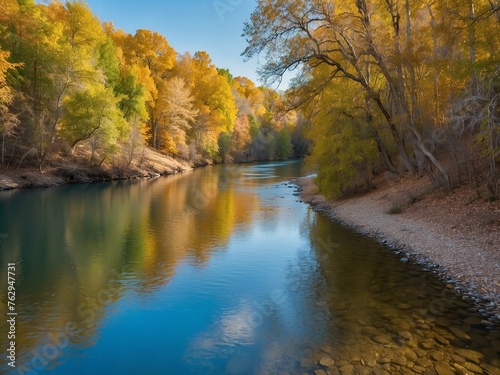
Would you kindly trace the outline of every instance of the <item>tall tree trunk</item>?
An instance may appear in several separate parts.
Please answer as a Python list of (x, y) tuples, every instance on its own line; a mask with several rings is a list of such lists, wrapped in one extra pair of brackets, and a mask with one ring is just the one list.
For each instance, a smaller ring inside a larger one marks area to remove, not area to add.
[[(404, 121), (408, 112), (405, 107), (404, 90), (404, 84), (402, 67), (399, 62), (397, 70), (399, 79), (396, 81), (392, 76), (386, 62), (377, 49), (371, 35), (371, 21), (365, 0), (357, 0), (358, 11), (362, 14), (366, 30), (366, 35), (368, 47), (368, 52), (375, 60), (387, 82), (393, 100), (396, 116), (400, 121)], [(375, 102), (388, 122), (393, 137), (398, 149), (401, 158), (408, 172), (412, 175), (415, 173), (415, 165), (408, 153), (404, 141), (404, 136), (398, 129), (395, 122), (394, 117), (381, 100), (380, 95), (366, 82), (360, 82), (367, 90), (370, 96)], [(392, 0), (385, 0), (388, 6), (392, 16), (392, 21), (396, 36), (395, 41), (396, 55), (400, 57), (399, 36), (399, 24), (400, 16)]]
[(475, 83), (476, 81), (476, 70), (475, 66), (476, 60), (476, 27), (475, 22), (476, 24), (475, 7), (474, 0), (470, 0), (469, 9), (469, 15), (471, 23), (469, 30), (469, 61), (471, 66), (472, 74), (472, 82)]
[(406, 53), (407, 57), (404, 61), (410, 61), (410, 63), (406, 63), (406, 69), (409, 75), (410, 80), (409, 85), (410, 96), (411, 102), (411, 111), (412, 123), (415, 119), (420, 117), (420, 113), (417, 99), (416, 86), (416, 80), (415, 69), (411, 63), (413, 56), (413, 47), (411, 23), (411, 10), (409, 0), (407, 0), (405, 5), (406, 9)]
[(475, 16), (475, 9), (474, 0), (471, 0), (469, 6), (469, 17), (471, 21), (471, 24), (469, 28), (469, 36), (470, 62), (472, 66), (476, 61), (476, 54), (475, 43), (476, 39), (475, 26), (476, 17)]
[[(367, 122), (370, 128), (373, 129), (374, 135), (375, 140), (385, 166), (389, 172), (393, 174), (397, 174), (397, 170), (394, 165), (392, 161), (386, 146), (380, 135), (373, 122), (373, 117), (371, 107), (371, 103), (370, 99), (366, 96), (365, 103), (365, 109)], [(368, 86), (371, 86), (371, 64), (367, 61), (365, 68), (365, 80)]]
[(154, 120), (152, 122), (152, 144), (153, 148), (157, 150), (158, 148), (158, 141), (157, 137), (158, 129), (158, 122)]
[(433, 84), (433, 92), (434, 114), (434, 120), (441, 124), (442, 118), (442, 114), (439, 97), (440, 96), (439, 85), (440, 74), (440, 70), (437, 66), (439, 56), (438, 51), (438, 43), (436, 27), (436, 23), (433, 11), (432, 12), (431, 4), (428, 4), (427, 7), (431, 20), (432, 41), (433, 49), (433, 62), (436, 67), (434, 71)]
[(397, 174), (397, 171), (393, 164), (385, 144), (381, 138), (377, 130), (374, 131), (374, 136), (377, 146), (378, 149), (382, 157), (384, 164), (389, 172), (393, 174)]
[(415, 173), (415, 167), (408, 153), (403, 139), (399, 133), (395, 124), (394, 119), (387, 109), (386, 109), (379, 96), (372, 89), (371, 93), (373, 99), (384, 116), (388, 124), (391, 131), (392, 136), (397, 146), (399, 154), (409, 174), (412, 175)]

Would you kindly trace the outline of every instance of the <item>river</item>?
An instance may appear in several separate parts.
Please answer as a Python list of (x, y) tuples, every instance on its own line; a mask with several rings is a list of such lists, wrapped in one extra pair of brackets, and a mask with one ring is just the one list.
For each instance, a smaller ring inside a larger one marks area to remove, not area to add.
[[(457, 372), (500, 374), (500, 331), (498, 326), (488, 326), (477, 312), (423, 266), (403, 264), (391, 250), (325, 219), (300, 201), (290, 180), (302, 174), (300, 161), (276, 163), (215, 166), (155, 180), (76, 185), (32, 190), (19, 190), (0, 193), (0, 290), (3, 317), (0, 323), (1, 373), (18, 374), (82, 375), (95, 374), (312, 374), (330, 365), (329, 373), (427, 373), (452, 374)], [(15, 264), (15, 369), (10, 368), (7, 312), (7, 264)]]

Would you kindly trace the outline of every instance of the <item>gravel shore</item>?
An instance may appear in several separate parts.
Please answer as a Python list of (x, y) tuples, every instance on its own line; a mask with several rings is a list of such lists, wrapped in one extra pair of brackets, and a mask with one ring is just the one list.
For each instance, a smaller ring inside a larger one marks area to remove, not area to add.
[[(299, 188), (302, 200), (310, 204), (315, 210), (364, 234), (373, 237), (400, 253), (402, 262), (415, 262), (431, 268), (452, 287), (459, 291), (464, 298), (475, 303), (481, 313), (490, 320), (500, 321), (500, 202), (489, 202), (484, 199), (474, 199), (470, 190), (463, 187), (452, 194), (440, 191), (429, 193), (432, 189), (423, 178), (418, 181), (409, 179), (393, 182), (364, 195), (339, 199), (327, 200), (318, 194), (312, 178), (302, 178), (295, 181)], [(390, 211), (400, 209), (401, 213), (391, 215)]]

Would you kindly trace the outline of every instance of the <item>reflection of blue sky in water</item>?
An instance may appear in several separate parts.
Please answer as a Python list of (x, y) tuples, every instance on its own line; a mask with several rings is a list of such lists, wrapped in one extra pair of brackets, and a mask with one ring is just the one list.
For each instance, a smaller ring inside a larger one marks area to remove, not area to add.
[[(76, 270), (87, 288), (71, 281), (65, 285), (67, 291), (83, 298), (86, 313), (94, 318), (88, 330), (84, 324), (78, 332), (89, 332), (84, 345), (71, 345), (64, 349), (64, 356), (54, 361), (41, 373), (60, 374), (89, 374), (97, 363), (105, 373), (129, 373), (133, 371), (156, 373), (158, 369), (168, 365), (175, 372), (195, 371), (183, 358), (209, 358), (217, 368), (224, 369), (234, 358), (225, 352), (251, 359), (255, 366), (268, 343), (269, 320), (284, 321), (273, 325), (283, 332), (272, 336), (284, 342), (300, 323), (289, 300), (276, 306), (271, 299), (273, 290), (283, 291), (288, 264), (294, 261), (297, 250), (307, 242), (299, 237), (298, 222), (290, 212), (291, 208), (301, 215), (307, 211), (307, 206), (296, 202), (288, 187), (279, 183), (298, 174), (297, 162), (261, 165), (212, 167), (174, 178), (131, 184), (128, 192), (126, 184), (118, 184), (115, 192), (107, 185), (64, 187), (60, 199), (69, 201), (60, 212), (63, 247), (51, 246), (55, 253), (65, 249), (74, 260), (69, 269), (59, 261), (52, 264), (51, 277), (58, 281), (62, 271), (72, 275)], [(64, 306), (51, 304), (44, 300), (43, 288), (55, 298), (61, 293), (49, 291), (57, 282), (50, 285), (33, 284), (32, 305), (42, 302), (50, 310), (36, 316), (43, 322), (32, 332), (35, 340), (59, 328), (52, 328), (52, 324), (62, 319), (73, 320), (72, 313), (80, 301)], [(110, 268), (118, 271), (115, 297), (106, 303), (92, 304), (92, 298), (97, 295), (109, 276)], [(231, 232), (225, 240), (218, 235), (226, 233), (226, 223), (220, 215), (212, 216), (213, 212), (226, 212), (231, 209)], [(199, 192), (210, 197), (199, 209), (190, 204), (190, 196)], [(37, 196), (45, 191), (21, 192), (33, 201), (37, 218)], [(262, 181), (241, 181), (245, 174), (249, 177), (269, 177)], [(189, 250), (196, 239), (206, 241), (198, 249)], [(147, 362), (138, 361), (137, 353), (147, 353)], [(193, 223), (199, 223), (207, 227), (195, 226), (195, 232), (185, 230)], [(57, 189), (50, 190), (50, 200), (58, 198)], [(74, 227), (66, 218), (77, 213)], [(56, 229), (59, 221), (39, 221), (51, 225)], [(42, 349), (45, 341), (40, 341), (35, 348)], [(276, 193), (287, 198), (275, 200)], [(200, 263), (198, 252), (206, 259)], [(26, 324), (32, 320), (27, 315)], [(85, 234), (88, 227), (92, 232)], [(144, 231), (137, 231), (143, 225)]]

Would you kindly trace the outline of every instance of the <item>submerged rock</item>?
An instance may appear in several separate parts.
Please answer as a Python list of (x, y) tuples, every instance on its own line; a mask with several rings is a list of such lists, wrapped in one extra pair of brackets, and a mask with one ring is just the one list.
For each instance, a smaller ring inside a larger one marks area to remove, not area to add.
[(471, 340), (471, 337), (460, 328), (458, 327), (452, 326), (448, 328), (453, 334), (454, 335), (460, 340), (466, 341)]
[(390, 337), (386, 335), (379, 335), (372, 337), (372, 340), (376, 342), (377, 343), (385, 345), (391, 343), (392, 341)]
[(435, 371), (436, 371), (438, 375), (455, 375), (455, 371), (447, 364), (443, 362), (439, 362), (435, 364)]
[(352, 365), (345, 365), (340, 368), (340, 373), (343, 375), (353, 375), (354, 371), (354, 366)]
[(480, 364), (483, 357), (485, 356), (481, 353), (470, 349), (460, 349), (460, 348), (455, 350), (456, 354), (468, 360), (477, 364)]
[(330, 357), (325, 356), (320, 359), (319, 363), (321, 366), (328, 367), (333, 366), (335, 364), (335, 360)]

